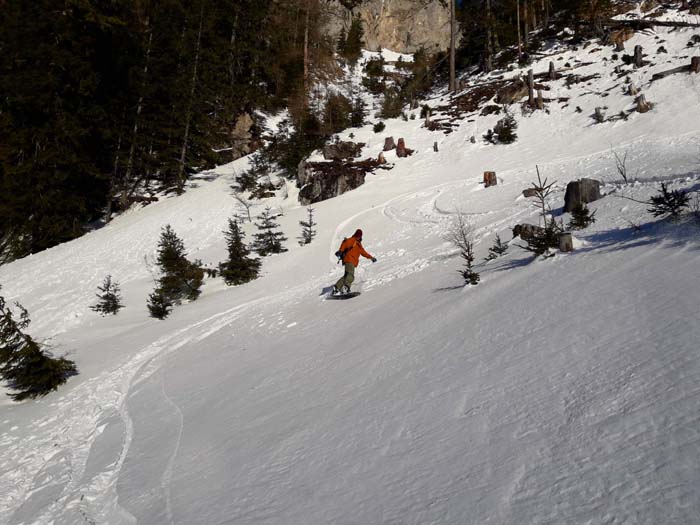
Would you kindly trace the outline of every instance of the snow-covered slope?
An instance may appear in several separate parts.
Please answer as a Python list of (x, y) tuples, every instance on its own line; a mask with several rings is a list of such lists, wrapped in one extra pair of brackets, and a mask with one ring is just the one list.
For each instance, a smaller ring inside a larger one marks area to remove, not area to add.
[[(190, 255), (213, 266), (224, 258), (223, 228), (237, 206), (227, 187), (246, 159), (202, 175), (186, 193), (134, 211), (80, 239), (0, 268), (4, 297), (22, 302), (33, 314), (32, 334), (71, 354), (81, 372), (57, 392), (38, 401), (0, 406), (0, 523), (692, 523), (700, 521), (700, 366), (698, 359), (700, 296), (700, 229), (692, 223), (655, 222), (641, 202), (656, 192), (661, 179), (674, 188), (700, 188), (700, 75), (680, 74), (649, 84), (650, 74), (687, 62), (689, 31), (659, 31), (670, 60), (631, 74), (655, 109), (614, 122), (594, 124), (589, 114), (604, 101), (610, 116), (632, 105), (613, 69), (610, 50), (565, 52), (563, 61), (595, 62), (580, 73), (602, 75), (591, 86), (554, 84), (557, 97), (571, 100), (525, 117), (517, 113), (519, 141), (507, 147), (473, 143), (498, 117), (466, 117), (451, 135), (426, 131), (420, 119), (387, 121), (387, 131), (350, 130), (376, 156), (386, 134), (404, 138), (417, 153), (374, 175), (361, 188), (314, 206), (320, 234), (309, 247), (294, 242), (306, 213), (290, 185), (288, 195), (260, 204), (282, 209), (289, 253), (265, 258), (261, 279), (231, 289), (218, 280), (208, 280), (199, 301), (178, 307), (165, 322), (148, 318), (144, 301), (153, 287), (151, 269), (160, 228), (168, 222), (184, 240)], [(514, 244), (504, 258), (477, 266), (483, 280), (478, 286), (462, 288), (457, 253), (442, 238), (458, 208), (469, 214), (477, 226), (477, 256), (484, 257), (496, 233), (509, 240), (513, 224), (538, 221), (535, 208), (520, 194), (535, 178), (535, 165), (557, 185), (553, 208), (562, 206), (565, 183), (583, 176), (604, 180), (606, 197), (592, 205), (598, 222), (577, 235), (577, 251), (537, 262)], [(325, 301), (323, 293), (341, 274), (332, 256), (342, 237), (361, 227), (365, 246), (379, 262), (361, 261), (357, 285), (363, 295), (348, 301)], [(115, 318), (101, 318), (89, 310), (95, 289), (108, 272), (121, 283), (127, 308)], [(611, 148), (626, 155), (635, 183), (620, 182)], [(654, 34), (638, 34), (626, 46), (658, 47)], [(499, 186), (486, 189), (479, 183), (484, 170), (497, 170)], [(534, 69), (545, 72), (549, 59), (543, 59)]]

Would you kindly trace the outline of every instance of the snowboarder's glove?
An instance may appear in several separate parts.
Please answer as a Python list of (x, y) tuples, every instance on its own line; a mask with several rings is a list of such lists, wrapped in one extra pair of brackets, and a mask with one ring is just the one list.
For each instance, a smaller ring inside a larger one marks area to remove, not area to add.
[(374, 257), (370, 260), (374, 263), (375, 263), (377, 262), (377, 258), (375, 257)]

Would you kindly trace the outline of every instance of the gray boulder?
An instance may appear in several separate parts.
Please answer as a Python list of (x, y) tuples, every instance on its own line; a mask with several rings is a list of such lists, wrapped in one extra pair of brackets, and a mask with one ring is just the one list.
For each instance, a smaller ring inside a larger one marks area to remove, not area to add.
[(357, 157), (360, 155), (361, 151), (365, 144), (363, 143), (356, 143), (348, 141), (340, 141), (336, 143), (325, 145), (323, 148), (323, 155), (325, 160), (344, 160)]

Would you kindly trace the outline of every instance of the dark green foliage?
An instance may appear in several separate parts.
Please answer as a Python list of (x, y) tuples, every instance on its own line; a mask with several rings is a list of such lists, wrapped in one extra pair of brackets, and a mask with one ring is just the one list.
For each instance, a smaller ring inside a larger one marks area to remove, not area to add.
[(328, 137), (323, 131), (321, 123), (315, 115), (307, 112), (301, 123), (300, 127), (293, 126), (290, 121), (286, 120), (280, 124), (279, 132), (273, 136), (266, 146), (259, 152), (268, 162), (273, 163), (283, 171), (284, 175), (290, 178), (295, 178), (300, 161), (306, 158), (315, 150), (323, 146)]
[(162, 290), (157, 289), (150, 294), (147, 302), (147, 306), (151, 317), (162, 320), (167, 317), (172, 309), (173, 304), (165, 295)]
[(161, 272), (156, 290), (149, 298), (148, 306), (152, 316), (159, 318), (157, 314), (168, 313), (171, 305), (178, 304), (184, 299), (192, 301), (196, 300), (200, 294), (200, 289), (205, 273), (199, 265), (189, 261), (186, 257), (186, 252), (182, 241), (168, 224), (163, 229), (159, 240), (157, 261)]
[(259, 231), (258, 233), (254, 234), (253, 249), (261, 256), (265, 256), (269, 254), (275, 254), (288, 251), (282, 244), (287, 239), (280, 230), (278, 232), (279, 224), (275, 222), (275, 217), (272, 213), (271, 208), (266, 207), (260, 216), (256, 225)]
[(385, 129), (386, 125), (382, 122), (381, 121), (373, 125), (373, 130), (375, 133), (379, 133), (383, 131)]
[(517, 128), (517, 122), (513, 116), (510, 113), (506, 112), (506, 116), (498, 121), (492, 130), (490, 128), (484, 136), (484, 140), (493, 144), (511, 144), (517, 140), (517, 134), (515, 131)]
[(323, 122), (324, 134), (329, 135), (335, 134), (351, 126), (353, 107), (352, 102), (346, 97), (340, 94), (332, 94), (327, 100), (323, 116)]
[(98, 286), (99, 294), (96, 294), (98, 298), (98, 302), (91, 307), (92, 310), (101, 314), (102, 315), (116, 315), (123, 306), (121, 302), (120, 288), (118, 283), (112, 280), (111, 275), (107, 275), (104, 280), (102, 286)]
[(557, 248), (559, 245), (559, 234), (564, 230), (562, 225), (557, 223), (554, 219), (545, 220), (545, 227), (540, 231), (533, 232), (533, 235), (526, 240), (527, 245), (521, 247), (531, 252), (537, 257), (545, 254), (551, 249)]
[(497, 233), (495, 239), (493, 246), (489, 248), (489, 253), (485, 260), (488, 261), (495, 259), (507, 253), (508, 247), (508, 243), (502, 241)]
[(12, 312), (6, 305), (4, 298), (0, 295), (0, 377), (14, 393), (8, 395), (16, 401), (43, 396), (55, 390), (66, 381), (68, 377), (77, 374), (77, 368), (73, 362), (64, 358), (55, 358), (42, 349), (40, 345), (23, 331), (29, 326), (30, 322), (27, 310), (18, 303), (15, 304), (20, 311), (20, 320), (15, 320)]
[(245, 234), (241, 231), (239, 221), (236, 218), (228, 220), (228, 230), (224, 232), (227, 244), (228, 256), (227, 261), (223, 262), (219, 265), (221, 275), (224, 279), (227, 285), (236, 285), (243, 284), (257, 278), (261, 264), (260, 260), (248, 257), (250, 253), (244, 242)]
[(365, 123), (366, 113), (365, 104), (361, 98), (358, 96), (352, 101), (352, 108), (350, 116), (350, 127), (362, 127)]
[(314, 227), (316, 224), (313, 217), (314, 209), (312, 208), (307, 208), (308, 216), (308, 221), (299, 221), (299, 223), (302, 227), (302, 232), (299, 238), (299, 244), (302, 245), (310, 244), (317, 233)]
[(245, 112), (293, 107), (295, 127), (300, 130), (293, 146), (304, 154), (306, 142), (313, 142), (315, 130), (304, 125), (304, 67), (305, 32), (298, 24), (308, 18), (308, 65), (312, 73), (330, 65), (331, 45), (320, 31), (321, 3), (317, 0), (290, 0), (282, 3), (247, 0), (141, 2), (69, 0), (62, 2), (40, 0), (3, 2), (0, 11), (0, 247), (0, 262), (31, 254), (84, 234), (90, 222), (107, 219), (130, 206), (138, 196), (155, 191), (183, 191), (189, 173), (232, 159), (214, 150), (227, 151), (236, 118)]
[(430, 106), (426, 104), (424, 104), (421, 108), (420, 115), (420, 119), (424, 119), (430, 114), (431, 110)]
[(689, 196), (687, 192), (676, 190), (669, 191), (665, 183), (661, 183), (661, 189), (658, 195), (651, 197), (649, 201), (650, 208), (647, 210), (656, 217), (668, 215), (675, 219), (677, 219), (681, 213), (689, 204)]
[(579, 230), (584, 229), (594, 222), (595, 224), (595, 210), (592, 214), (586, 204), (579, 202), (574, 207), (571, 213), (571, 219), (568, 225), (568, 229)]
[(392, 118), (396, 118), (401, 115), (403, 107), (403, 98), (400, 91), (394, 88), (391, 88), (386, 90), (380, 113), (380, 116), (385, 119)]
[(358, 16), (352, 18), (353, 19), (347, 33), (347, 36), (341, 46), (339, 41), (338, 51), (340, 55), (348, 61), (352, 65), (356, 64), (357, 60), (360, 58), (364, 42), (363, 40), (364, 32), (361, 20)]

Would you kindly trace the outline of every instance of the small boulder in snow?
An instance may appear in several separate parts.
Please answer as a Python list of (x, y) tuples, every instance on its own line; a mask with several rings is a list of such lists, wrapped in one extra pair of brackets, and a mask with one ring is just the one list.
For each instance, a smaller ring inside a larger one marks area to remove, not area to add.
[(600, 181), (587, 178), (584, 178), (568, 183), (566, 190), (564, 212), (571, 212), (578, 203), (583, 204), (593, 202), (601, 198), (600, 187)]

